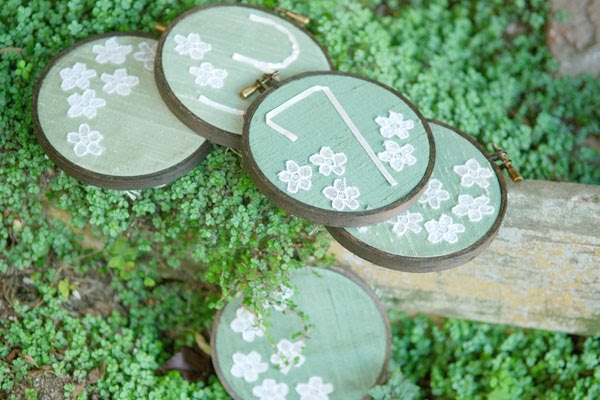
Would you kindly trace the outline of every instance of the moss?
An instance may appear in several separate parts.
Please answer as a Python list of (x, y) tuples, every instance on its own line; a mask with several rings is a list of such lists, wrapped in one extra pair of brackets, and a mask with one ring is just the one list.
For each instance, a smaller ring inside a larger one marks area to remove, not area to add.
[[(208, 326), (214, 308), (238, 290), (250, 295), (255, 305), (285, 279), (288, 271), (308, 263), (324, 264), (328, 238), (321, 229), (277, 209), (260, 194), (241, 168), (238, 153), (218, 147), (194, 172), (164, 188), (143, 191), (135, 202), (121, 192), (93, 188), (63, 174), (45, 156), (33, 134), (30, 99), (36, 79), (52, 57), (75, 42), (96, 33), (131, 30), (151, 31), (156, 22), (168, 23), (182, 12), (203, 1), (113, 1), (71, 0), (67, 2), (4, 0), (0, 9), (0, 48), (18, 48), (0, 54), (0, 271), (2, 278), (32, 276), (40, 296), (25, 308), (23, 298), (7, 316), (0, 315), (0, 360), (17, 348), (34, 358), (37, 367), (22, 357), (0, 364), (0, 393), (7, 395), (20, 387), (22, 396), (39, 396), (29, 373), (45, 366), (53, 370), (69, 393), (85, 381), (90, 371), (106, 362), (106, 372), (97, 383), (86, 386), (86, 392), (114, 398), (219, 398), (225, 395), (217, 382), (206, 386), (185, 382), (175, 374), (159, 377), (152, 372), (178, 347), (192, 343), (192, 333)], [(310, 30), (324, 43), (338, 69), (365, 75), (404, 91), (427, 115), (453, 124), (488, 144), (495, 142), (506, 148), (525, 177), (600, 184), (599, 152), (585, 145), (596, 138), (600, 128), (599, 81), (588, 76), (555, 78), (556, 67), (545, 45), (545, 27), (550, 16), (546, 1), (431, 1), (319, 0), (310, 2), (285, 0), (280, 4), (311, 16)], [(402, 319), (396, 326), (409, 325), (410, 329), (396, 332), (394, 359), (426, 392), (438, 397), (479, 398), (488, 394), (494, 398), (529, 397), (535, 388), (549, 398), (597, 398), (598, 348), (586, 340), (584, 353), (568, 345), (578, 341), (563, 335), (544, 333), (502, 333), (489, 326), (455, 321), (442, 330), (420, 320)], [(84, 286), (83, 279), (97, 273), (113, 281), (114, 303), (105, 298), (112, 313), (95, 315), (90, 310), (70, 311), (73, 291)], [(91, 229), (104, 247), (91, 250), (83, 245), (80, 228)], [(505, 28), (517, 23), (525, 34), (510, 36)], [(473, 333), (481, 343), (453, 334), (462, 330)], [(505, 342), (518, 344), (523, 351), (502, 350)], [(275, 7), (275, 1), (258, 0), (251, 3)], [(48, 212), (62, 209), (69, 221)], [(539, 355), (522, 356), (530, 346)], [(549, 343), (561, 346), (558, 352), (550, 350)], [(66, 297), (57, 292), (61, 280)], [(484, 332), (493, 332), (491, 340), (484, 340)], [(461, 345), (444, 347), (452, 339)]]

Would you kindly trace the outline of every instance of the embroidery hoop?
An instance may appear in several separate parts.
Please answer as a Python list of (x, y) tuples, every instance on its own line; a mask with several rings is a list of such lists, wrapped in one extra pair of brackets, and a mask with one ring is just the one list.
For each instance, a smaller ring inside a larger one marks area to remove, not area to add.
[(501, 200), (497, 217), (490, 229), (478, 241), (459, 251), (435, 257), (409, 257), (390, 253), (370, 245), (362, 241), (343, 228), (326, 226), (330, 234), (344, 247), (358, 256), (376, 265), (395, 270), (414, 273), (437, 272), (457, 267), (473, 259), (486, 249), (495, 237), (505, 216), (507, 205), (507, 187), (505, 179), (498, 165), (491, 160), (491, 156), (486, 151), (483, 146), (472, 137), (456, 128), (437, 120), (429, 119), (429, 123), (439, 125), (452, 131), (468, 141), (489, 160), (494, 174), (500, 184)]
[[(199, 135), (204, 137), (214, 143), (235, 149), (241, 149), (242, 134), (238, 134), (219, 128), (197, 116), (179, 99), (171, 88), (167, 80), (162, 63), (163, 57), (162, 55), (165, 42), (169, 34), (177, 25), (180, 21), (197, 12), (212, 8), (221, 7), (242, 7), (261, 11), (279, 19), (289, 22), (271, 10), (266, 8), (249, 4), (235, 3), (214, 3), (212, 4), (204, 5), (193, 8), (180, 15), (174, 20), (169, 25), (160, 37), (157, 49), (155, 64), (155, 77), (159, 92), (165, 103), (173, 113), (187, 126), (193, 131)], [(300, 26), (294, 25), (319, 47), (326, 59), (331, 70), (335, 69), (332, 61), (326, 49), (316, 38), (312, 33)], [(257, 70), (256, 80), (263, 74)], [(253, 102), (248, 103), (251, 106)]]
[[(385, 359), (381, 370), (373, 386), (381, 384), (385, 381), (391, 357), (391, 329), (387, 315), (383, 306), (380, 300), (368, 284), (365, 282), (353, 272), (337, 266), (325, 269), (341, 275), (349, 280), (363, 290), (373, 302), (377, 309), (385, 325), (386, 344)], [(217, 341), (219, 324), (225, 309), (230, 303), (226, 303), (222, 308), (218, 310), (213, 320), (210, 341), (211, 352), (212, 354), (211, 358), (217, 377), (229, 395), (235, 400), (246, 400), (238, 395), (231, 386), (226, 378), (221, 365), (217, 357), (217, 349), (216, 345)], [(366, 400), (372, 397), (366, 393), (360, 400)], [(316, 267), (311, 269), (319, 270), (324, 268)], [(289, 391), (292, 392), (291, 386)], [(259, 383), (260, 380), (255, 383)]]
[[(360, 75), (337, 71), (318, 71), (314, 72), (307, 72), (295, 75), (275, 84), (260, 95), (248, 108), (244, 122), (242, 137), (242, 161), (246, 170), (261, 192), (265, 195), (279, 207), (294, 215), (304, 218), (310, 221), (328, 226), (343, 227), (356, 227), (374, 224), (385, 221), (405, 211), (417, 202), (420, 196), (427, 188), (427, 184), (433, 172), (436, 150), (432, 132), (427, 122), (415, 105), (407, 99), (400, 92), (377, 81)], [(266, 97), (283, 86), (296, 80), (317, 75), (327, 76), (332, 75), (351, 77), (371, 83), (390, 92), (402, 100), (417, 116), (423, 124), (428, 140), (430, 150), (425, 173), (417, 185), (403, 198), (378, 209), (350, 212), (327, 210), (299, 201), (274, 185), (265, 175), (253, 157), (249, 141), (249, 130), (254, 114)]]
[(94, 35), (76, 43), (62, 51), (52, 59), (40, 75), (35, 86), (32, 97), (32, 107), (34, 132), (44, 151), (55, 164), (69, 175), (84, 182), (106, 189), (131, 190), (154, 188), (171, 182), (186, 174), (196, 167), (206, 156), (212, 147), (211, 143), (206, 141), (188, 157), (180, 162), (160, 171), (142, 175), (132, 176), (117, 176), (99, 173), (89, 170), (74, 163), (68, 159), (53, 146), (45, 135), (40, 122), (38, 111), (38, 103), (40, 91), (44, 81), (57, 62), (65, 56), (90, 42), (105, 38), (124, 36), (133, 36), (150, 39), (157, 40), (155, 35), (137, 31), (112, 32)]

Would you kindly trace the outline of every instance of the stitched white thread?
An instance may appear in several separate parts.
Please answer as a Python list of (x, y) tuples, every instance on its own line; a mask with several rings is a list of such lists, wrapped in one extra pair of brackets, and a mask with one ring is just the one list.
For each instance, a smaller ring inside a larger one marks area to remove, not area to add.
[(300, 54), (300, 49), (299, 44), (295, 36), (286, 28), (280, 24), (268, 18), (266, 18), (253, 14), (249, 15), (250, 20), (257, 23), (271, 26), (280, 32), (286, 35), (292, 47), (291, 54), (282, 61), (277, 63), (274, 63), (262, 61), (236, 53), (232, 55), (233, 60), (252, 65), (264, 73), (271, 73), (277, 70), (281, 70), (287, 67), (294, 62), (295, 62)]
[(224, 112), (235, 115), (242, 116), (245, 114), (245, 111), (227, 106), (221, 103), (216, 102), (203, 95), (199, 96), (198, 100), (204, 104), (211, 107)]
[(298, 139), (298, 136), (272, 121), (274, 117), (316, 92), (323, 92), (332, 104), (344, 122), (348, 127), (380, 172), (391, 186), (396, 186), (397, 182), (386, 169), (382, 163), (377, 157), (371, 147), (350, 118), (329, 87), (316, 85), (301, 92), (266, 114), (266, 124), (293, 142)]

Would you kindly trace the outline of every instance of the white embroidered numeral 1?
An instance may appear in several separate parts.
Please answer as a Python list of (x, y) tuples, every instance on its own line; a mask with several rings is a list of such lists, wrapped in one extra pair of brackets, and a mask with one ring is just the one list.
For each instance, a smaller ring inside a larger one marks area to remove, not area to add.
[(325, 86), (315, 85), (303, 91), (266, 114), (266, 124), (270, 127), (284, 136), (294, 143), (298, 139), (297, 135), (284, 128), (273, 121), (273, 118), (294, 105), (302, 101), (311, 95), (317, 92), (323, 92), (327, 97), (351, 132), (380, 172), (391, 186), (396, 186), (397, 182), (386, 169), (382, 162), (378, 158), (372, 148), (358, 129), (329, 87)]

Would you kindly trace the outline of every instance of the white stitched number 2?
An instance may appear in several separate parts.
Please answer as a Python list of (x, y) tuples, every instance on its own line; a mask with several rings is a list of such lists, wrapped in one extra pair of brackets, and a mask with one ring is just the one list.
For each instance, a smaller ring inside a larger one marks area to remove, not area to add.
[(266, 114), (266, 124), (270, 127), (284, 136), (294, 143), (298, 139), (297, 135), (284, 128), (273, 121), (273, 118), (294, 105), (302, 101), (311, 95), (318, 92), (323, 92), (334, 107), (346, 125), (380, 172), (391, 186), (397, 186), (397, 181), (391, 175), (378, 158), (372, 148), (360, 132), (347, 113), (335, 96), (330, 88), (326, 86), (315, 85), (301, 92)]

